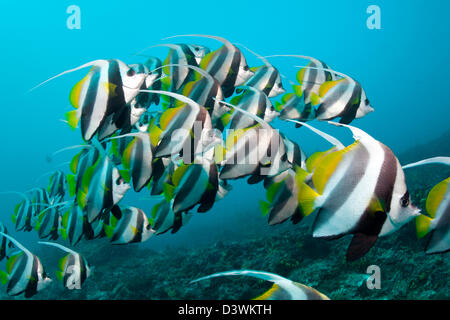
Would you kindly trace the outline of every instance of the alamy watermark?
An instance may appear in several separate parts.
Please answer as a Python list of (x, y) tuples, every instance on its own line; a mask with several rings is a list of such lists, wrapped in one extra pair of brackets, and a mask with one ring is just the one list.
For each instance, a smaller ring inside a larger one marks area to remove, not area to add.
[(66, 12), (69, 16), (66, 21), (66, 24), (67, 28), (71, 30), (76, 29), (81, 29), (81, 11), (79, 6), (75, 5), (69, 5), (71, 6), (67, 7)]
[(371, 275), (366, 279), (366, 285), (369, 290), (377, 289), (381, 289), (381, 270), (379, 266), (375, 265), (371, 265), (367, 267), (366, 273)]
[(377, 30), (381, 29), (381, 10), (379, 6), (375, 5), (371, 5), (366, 9), (367, 14), (371, 14), (370, 15), (367, 19), (366, 24), (368, 29), (371, 30)]

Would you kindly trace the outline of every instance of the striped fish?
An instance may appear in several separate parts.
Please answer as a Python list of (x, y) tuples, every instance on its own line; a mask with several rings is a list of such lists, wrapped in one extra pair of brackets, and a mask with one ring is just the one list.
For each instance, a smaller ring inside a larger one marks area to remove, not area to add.
[(153, 178), (151, 181), (151, 195), (159, 195), (163, 194), (164, 190), (164, 185), (167, 183), (171, 184), (171, 178), (174, 171), (178, 168), (178, 164), (173, 161), (169, 158), (156, 158), (153, 164)]
[[(9, 256), (10, 254), (11, 249), (13, 246), (12, 242), (10, 241), (6, 238), (0, 235), (0, 260), (1, 262), (4, 258)], [(6, 228), (0, 221), (0, 233), (8, 234), (6, 233), (8, 233)]]
[(97, 149), (90, 146), (88, 146), (73, 157), (70, 163), (70, 169), (73, 174), (68, 174), (67, 178), (70, 196), (72, 197), (77, 194), (81, 187), (83, 177), (88, 169), (94, 165), (98, 161), (99, 157), (99, 152)]
[(120, 218), (118, 220), (115, 215), (110, 215), (110, 224), (104, 224), (104, 229), (107, 236), (109, 237), (112, 244), (123, 244), (144, 242), (148, 240), (155, 232), (152, 228), (145, 213), (141, 209), (134, 207), (127, 207), (121, 210)]
[(152, 214), (152, 228), (157, 236), (171, 230), (172, 233), (176, 233), (180, 228), (188, 222), (192, 214), (185, 212), (180, 212), (176, 214), (172, 209), (173, 205), (173, 200), (169, 202), (163, 200), (154, 206), (153, 206), (151, 214)]
[(108, 118), (113, 122), (112, 118), (119, 115), (123, 108), (138, 94), (142, 84), (145, 80), (147, 75), (143, 73), (137, 73), (131, 68), (119, 60), (102, 60), (102, 63), (96, 63), (85, 77), (74, 86), (70, 94), (70, 100), (73, 107), (78, 109), (67, 113), (67, 120), (72, 127), (76, 127), (80, 120), (81, 130), (83, 139), (87, 141), (91, 140), (98, 130)]
[[(247, 86), (242, 86), (238, 88), (243, 88), (244, 92), (242, 94), (231, 99), (230, 103), (262, 119), (268, 123), (275, 119), (279, 114), (274, 108), (271, 102), (267, 96), (263, 91)], [(256, 125), (256, 121), (247, 115), (240, 112), (234, 112), (230, 117), (230, 126), (229, 128), (233, 130), (247, 128)]]
[[(288, 93), (282, 96), (281, 103), (276, 103), (276, 109), (280, 110), (279, 118), (283, 120), (290, 119), (302, 121), (307, 121), (315, 119), (316, 115), (316, 111), (314, 107), (310, 103), (306, 104), (302, 93), (296, 93), (297, 88), (294, 85), (294, 93)], [(296, 128), (300, 126), (299, 124), (296, 124)]]
[(69, 240), (69, 243), (73, 246), (77, 244), (83, 237), (85, 233), (85, 226), (87, 219), (84, 212), (80, 209), (75, 200), (70, 209), (65, 212), (62, 216), (61, 223), (59, 230), (61, 235), (64, 240)]
[(266, 292), (252, 300), (329, 300), (329, 298), (315, 289), (311, 287), (295, 282), (275, 274), (261, 271), (249, 270), (236, 270), (218, 273), (217, 273), (191, 281), (192, 283), (218, 277), (227, 276), (248, 276), (272, 282), (275, 284)]
[(67, 183), (66, 180), (66, 175), (61, 170), (57, 170), (51, 175), (49, 179), (49, 183), (47, 189), (49, 196), (51, 202), (56, 203), (63, 199), (65, 195)]
[(173, 174), (171, 181), (174, 184), (165, 184), (164, 189), (165, 198), (169, 201), (173, 199), (173, 208), (174, 213), (185, 212), (200, 204), (197, 210), (199, 212), (205, 212), (211, 209), (214, 204), (216, 195), (218, 188), (218, 172), (215, 162), (205, 158), (197, 158), (194, 163), (188, 165), (184, 164), (177, 168)]
[(419, 210), (411, 204), (410, 197), (405, 181), (404, 173), (398, 160), (389, 148), (360, 129), (350, 126), (329, 122), (336, 125), (345, 126), (351, 130), (356, 141), (349, 147), (337, 146), (338, 150), (326, 153), (317, 159), (312, 174), (313, 189), (308, 184), (300, 182), (310, 174), (302, 169), (297, 170), (297, 186), (299, 190), (299, 204), (306, 216), (317, 208), (313, 229), (313, 237), (335, 238), (348, 234), (354, 235), (347, 252), (347, 260), (352, 261), (358, 259), (368, 252), (378, 237), (390, 234), (420, 214)]
[(218, 80), (222, 87), (225, 98), (231, 96), (234, 90), (234, 87), (241, 85), (247, 81), (254, 74), (248, 66), (245, 58), (241, 51), (229, 41), (223, 38), (209, 35), (191, 34), (189, 35), (179, 35), (166, 38), (167, 39), (177, 37), (203, 37), (217, 40), (223, 43), (223, 46), (218, 49), (207, 54), (200, 62), (200, 67), (208, 72), (212, 76)]
[(10, 256), (7, 261), (6, 272), (0, 269), (0, 277), (3, 284), (7, 284), (7, 294), (11, 296), (16, 296), (24, 293), (25, 298), (30, 298), (40, 291), (46, 288), (50, 284), (51, 280), (47, 275), (38, 257), (33, 254), (19, 243), (19, 242), (10, 236), (0, 232), (0, 235), (5, 237), (13, 243), (15, 247), (21, 251)]
[(290, 166), (287, 160), (286, 151), (283, 140), (278, 131), (273, 129), (269, 124), (262, 119), (247, 111), (226, 102), (221, 102), (245, 114), (249, 117), (258, 122), (257, 126), (233, 131), (227, 136), (226, 145), (225, 159), (222, 164), (223, 165), (219, 178), (224, 180), (241, 178), (249, 175), (274, 176), (283, 171), (287, 170)]
[(38, 233), (39, 239), (44, 239), (48, 238), (52, 240), (57, 240), (59, 236), (60, 214), (60, 207), (66, 205), (66, 203), (60, 203), (62, 204), (53, 205), (47, 208), (40, 213), (36, 218), (37, 222), (36, 221), (35, 229)]
[[(418, 238), (422, 238), (429, 233), (432, 233), (428, 240), (425, 251), (427, 254), (442, 253), (446, 252), (450, 250), (450, 181), (450, 177), (442, 181), (432, 188), (428, 195), (426, 202), (426, 210), (429, 216), (422, 214), (416, 218), (416, 226)], [(430, 164), (439, 164), (450, 165), (450, 157), (434, 157), (403, 166), (404, 169)]]
[(77, 289), (79, 290), (87, 279), (91, 274), (91, 268), (88, 263), (86, 259), (80, 254), (66, 247), (56, 243), (48, 242), (39, 242), (37, 243), (56, 247), (64, 251), (68, 254), (59, 260), (58, 266), (59, 268), (56, 272), (57, 279), (61, 281), (66, 288), (70, 290)]
[[(330, 69), (325, 70), (335, 73), (337, 75), (342, 77), (342, 79), (327, 81), (321, 84), (317, 95), (314, 91), (311, 95), (311, 104), (317, 108), (316, 113), (316, 119), (321, 120), (330, 120), (339, 117), (340, 119), (340, 123), (347, 124), (351, 122), (356, 118), (361, 118), (374, 110), (371, 106), (366, 94), (360, 83), (348, 76)], [(313, 67), (306, 66), (305, 69), (313, 69)]]
[(300, 69), (297, 73), (296, 77), (299, 84), (298, 86), (295, 86), (295, 91), (299, 96), (303, 98), (305, 105), (309, 105), (311, 102), (311, 95), (314, 93), (318, 93), (321, 84), (327, 81), (332, 81), (336, 79), (335, 74), (330, 71), (327, 64), (313, 57), (301, 55), (271, 55), (264, 58), (275, 57), (291, 57), (309, 60), (309, 62), (307, 66)]
[(92, 223), (103, 211), (111, 208), (121, 200), (126, 192), (131, 187), (121, 176), (118, 170), (106, 154), (98, 158), (97, 162), (86, 171), (82, 179), (82, 185), (77, 194), (77, 198), (78, 204), (86, 213), (89, 223)]
[[(254, 72), (254, 75), (244, 84), (257, 89), (264, 92), (269, 98), (272, 98), (284, 93), (286, 93), (281, 80), (281, 76), (278, 70), (265, 58), (254, 52), (241, 44), (236, 44), (241, 46), (253, 54), (264, 62), (264, 66), (250, 68), (250, 70)], [(238, 89), (236, 93), (239, 93)]]
[(32, 220), (34, 216), (34, 206), (30, 198), (26, 197), (23, 201), (16, 205), (14, 213), (12, 216), (12, 220), (15, 225), (15, 229), (18, 231), (25, 231), (29, 232), (29, 231), (33, 230)]

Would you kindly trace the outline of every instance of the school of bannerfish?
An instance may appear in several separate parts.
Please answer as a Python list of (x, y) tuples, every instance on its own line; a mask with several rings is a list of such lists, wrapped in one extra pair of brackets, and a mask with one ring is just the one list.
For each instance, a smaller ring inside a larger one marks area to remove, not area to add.
[[(169, 52), (163, 63), (158, 57), (147, 56), (146, 63), (129, 65), (119, 60), (96, 60), (59, 74), (32, 89), (65, 74), (90, 67), (89, 72), (70, 91), (70, 102), (75, 109), (66, 113), (66, 121), (71, 128), (80, 128), (84, 144), (65, 148), (69, 150), (80, 149), (70, 163), (70, 174), (57, 169), (50, 177), (48, 186), (23, 192), (3, 191), (24, 198), (15, 208), (12, 219), (17, 231), (36, 231), (40, 239), (57, 240), (61, 237), (74, 247), (81, 239), (109, 238), (112, 244), (124, 244), (148, 241), (150, 237), (170, 231), (174, 233), (187, 223), (194, 212), (207, 212), (231, 190), (231, 180), (245, 178), (250, 185), (262, 182), (267, 192), (267, 201), (261, 201), (261, 209), (271, 226), (290, 220), (296, 225), (306, 216), (314, 214), (313, 237), (333, 239), (351, 234), (353, 238), (345, 255), (350, 262), (365, 255), (379, 237), (392, 233), (415, 218), (418, 238), (430, 233), (426, 253), (443, 253), (450, 249), (450, 177), (435, 186), (429, 194), (426, 203), (426, 212), (422, 212), (411, 203), (403, 169), (431, 163), (450, 164), (450, 157), (438, 157), (403, 166), (388, 147), (362, 130), (348, 123), (373, 111), (365, 92), (359, 82), (312, 57), (297, 55), (277, 55), (262, 57), (244, 46), (216, 36), (190, 34), (173, 36), (162, 40), (178, 38), (210, 38), (222, 44), (216, 51), (197, 44), (160, 44), (149, 47), (166, 47)], [(0, 260), (6, 259), (6, 271), (0, 270), (0, 281), (7, 286), (7, 293), (12, 296), (23, 294), (29, 298), (46, 287), (51, 281), (38, 257), (9, 235), (0, 221)], [(280, 276), (261, 271), (236, 270), (203, 277), (192, 282), (220, 276), (245, 275), (273, 282), (274, 286), (257, 299), (329, 299), (320, 292)], [(38, 242), (61, 249), (66, 254), (61, 258), (56, 276), (67, 289), (79, 289), (91, 273), (91, 267), (79, 253), (55, 242)], [(300, 146), (269, 124), (276, 118), (295, 123), (296, 128), (304, 126), (334, 145), (331, 149), (317, 152), (307, 157)], [(283, 75), (267, 60), (273, 57), (295, 57), (307, 62), (297, 70), (297, 83), (288, 80), (292, 90), (285, 89), (282, 82)], [(140, 208), (118, 205), (130, 188), (161, 198), (148, 215)], [(306, 123), (313, 120), (325, 121), (350, 132), (355, 140), (350, 146)], [(261, 66), (249, 67), (243, 53), (249, 52), (263, 61)]]

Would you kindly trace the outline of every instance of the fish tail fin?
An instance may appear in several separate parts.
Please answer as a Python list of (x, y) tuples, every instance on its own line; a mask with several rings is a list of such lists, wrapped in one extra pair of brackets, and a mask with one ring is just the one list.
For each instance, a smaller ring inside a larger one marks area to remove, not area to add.
[(431, 229), (431, 227), (433, 219), (425, 215), (422, 214), (415, 218), (416, 228), (416, 232), (417, 236), (419, 239), (424, 237)]

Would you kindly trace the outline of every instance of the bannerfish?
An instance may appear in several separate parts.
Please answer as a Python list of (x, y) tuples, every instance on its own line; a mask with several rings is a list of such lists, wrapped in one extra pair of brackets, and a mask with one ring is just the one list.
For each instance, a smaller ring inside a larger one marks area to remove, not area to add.
[(200, 67), (208, 72), (212, 76), (218, 80), (222, 87), (225, 98), (231, 96), (235, 87), (243, 84), (255, 74), (249, 68), (245, 58), (241, 51), (229, 41), (223, 38), (209, 35), (193, 34), (189, 34), (187, 35), (178, 35), (166, 38), (167, 39), (178, 37), (203, 37), (217, 40), (223, 43), (223, 46), (218, 49), (207, 54), (200, 62)]
[(87, 75), (73, 87), (70, 93), (70, 101), (72, 105), (76, 110), (70, 111), (66, 114), (67, 121), (72, 128), (76, 128), (80, 121), (82, 136), (85, 141), (90, 141), (105, 120), (111, 115), (119, 113), (139, 92), (140, 87), (147, 77), (147, 74), (141, 73), (137, 73), (123, 62), (116, 59), (110, 60), (96, 60), (70, 70), (65, 71), (45, 81), (32, 89), (33, 90), (38, 87), (47, 82), (61, 76), (90, 66), (91, 68)]
[(191, 281), (193, 283), (213, 278), (225, 276), (248, 276), (272, 282), (275, 284), (266, 292), (252, 300), (329, 300), (329, 298), (315, 289), (311, 287), (295, 282), (275, 274), (262, 271), (248, 270), (236, 270), (232, 271), (217, 273)]
[(57, 170), (51, 175), (49, 179), (49, 183), (47, 189), (50, 200), (53, 203), (57, 203), (64, 198), (66, 190), (67, 183), (66, 180), (66, 176), (63, 171), (59, 170)]
[[(325, 69), (342, 77), (342, 79), (327, 81), (321, 84), (319, 90), (318, 94), (314, 93), (311, 94), (311, 103), (316, 109), (316, 120), (331, 120), (338, 117), (340, 118), (340, 123), (348, 124), (356, 118), (361, 118), (374, 110), (370, 103), (364, 90), (359, 82), (344, 74), (330, 69)], [(313, 68), (305, 66), (305, 68)]]
[(198, 204), (200, 205), (197, 210), (199, 212), (206, 212), (213, 206), (218, 188), (218, 173), (216, 163), (209, 159), (199, 157), (195, 159), (194, 163), (181, 165), (174, 172), (171, 180), (172, 184), (165, 183), (164, 193), (168, 201), (174, 198), (173, 207), (174, 213), (188, 211)]
[(61, 218), (60, 209), (61, 206), (66, 206), (68, 203), (58, 203), (60, 204), (52, 205), (45, 209), (35, 218), (37, 221), (35, 225), (35, 229), (38, 233), (39, 238), (44, 239), (48, 238), (52, 240), (57, 240), (59, 236), (59, 227)]
[[(177, 155), (181, 150), (185, 150), (189, 145), (194, 152), (194, 155), (202, 152), (203, 147), (214, 143), (216, 137), (209, 134), (212, 128), (211, 118), (207, 110), (191, 99), (182, 95), (166, 91), (146, 90), (142, 91), (157, 93), (169, 96), (181, 101), (184, 103), (182, 106), (168, 109), (161, 115), (160, 124), (162, 131), (159, 136), (159, 142), (155, 149), (154, 155), (156, 158)], [(193, 139), (194, 143), (189, 144)], [(189, 155), (184, 154), (187, 158)]]
[(171, 178), (174, 172), (179, 165), (170, 158), (166, 157), (164, 158), (158, 158), (154, 160), (153, 167), (153, 177), (151, 181), (151, 195), (156, 196), (154, 195), (159, 195), (163, 194), (164, 190), (164, 184), (171, 182)]
[(12, 221), (15, 225), (15, 229), (18, 231), (24, 231), (28, 232), (33, 230), (32, 219), (34, 216), (34, 207), (32, 202), (29, 197), (25, 197), (20, 203), (16, 205), (14, 212), (12, 216)]
[[(239, 95), (232, 98), (230, 103), (264, 120), (265, 122), (269, 123), (276, 118), (280, 114), (275, 109), (267, 96), (263, 91), (247, 86), (241, 86), (237, 88), (242, 88), (243, 92)], [(240, 112), (234, 112), (229, 116), (230, 120), (229, 129), (234, 130), (247, 128), (258, 124), (255, 120)]]
[[(338, 126), (343, 126), (351, 130), (355, 139), (354, 143), (345, 148), (340, 142), (329, 141), (335, 145), (337, 150), (325, 154), (317, 159), (312, 174), (312, 188), (303, 180), (310, 175), (306, 170), (297, 169), (297, 186), (299, 190), (299, 204), (306, 216), (317, 209), (313, 229), (313, 237), (330, 238), (337, 238), (347, 234), (354, 234), (347, 252), (347, 260), (352, 261), (361, 257), (367, 253), (379, 237), (387, 235), (395, 231), (420, 214), (420, 210), (412, 205), (405, 181), (404, 173), (398, 160), (389, 148), (362, 130), (352, 126), (328, 122)], [(313, 128), (305, 123), (301, 123), (306, 127)]]
[(76, 195), (80, 189), (82, 184), (82, 180), (87, 170), (91, 167), (98, 161), (100, 154), (98, 150), (90, 145), (86, 145), (80, 152), (73, 157), (70, 163), (70, 169), (72, 173), (67, 175), (67, 178), (69, 190), (69, 195), (72, 197)]
[(82, 185), (76, 196), (78, 204), (86, 213), (89, 223), (92, 223), (101, 213), (110, 209), (121, 200), (130, 187), (130, 185), (124, 181), (119, 172), (98, 141), (92, 140), (101, 154), (96, 163), (86, 170), (82, 179)]
[(63, 283), (64, 287), (70, 290), (76, 289), (79, 290), (87, 279), (91, 274), (91, 268), (89, 264), (85, 258), (80, 254), (62, 245), (56, 243), (48, 242), (37, 242), (40, 244), (52, 246), (69, 253), (59, 260), (58, 266), (59, 268), (56, 272), (57, 279)]
[[(11, 249), (13, 246), (12, 242), (10, 241), (6, 238), (0, 235), (0, 260), (1, 262), (4, 258), (9, 256)], [(8, 234), (7, 229), (0, 221), (0, 233)]]
[[(426, 210), (429, 216), (422, 214), (416, 218), (416, 224), (417, 234), (420, 239), (429, 233), (431, 233), (427, 243), (425, 251), (427, 254), (442, 253), (450, 250), (450, 176), (433, 187), (429, 193), (426, 202)], [(427, 164), (439, 164), (450, 165), (450, 157), (436, 157), (427, 159), (414, 163), (403, 166), (403, 169), (415, 167)]]
[(33, 254), (16, 240), (7, 234), (0, 233), (0, 235), (5, 237), (13, 243), (15, 247), (21, 251), (15, 253), (8, 258), (6, 266), (6, 272), (0, 269), (0, 276), (2, 284), (7, 284), (7, 294), (11, 296), (16, 296), (24, 293), (26, 298), (30, 298), (40, 291), (46, 288), (52, 280), (48, 277), (38, 257)]
[(272, 55), (270, 56), (265, 56), (265, 58), (282, 57), (290, 57), (304, 59), (309, 61), (306, 67), (303, 68), (298, 71), (296, 77), (299, 85), (294, 85), (294, 90), (299, 97), (303, 97), (303, 100), (306, 106), (310, 105), (311, 101), (311, 95), (319, 92), (320, 85), (328, 81), (332, 81), (336, 78), (335, 74), (330, 71), (328, 65), (322, 61), (317, 59), (313, 57), (302, 55)]
[(76, 245), (83, 237), (85, 233), (85, 225), (87, 220), (85, 212), (78, 206), (75, 199), (70, 207), (62, 216), (61, 223), (59, 228), (59, 232), (64, 240), (68, 240), (72, 246)]
[[(249, 80), (245, 82), (245, 85), (255, 88), (262, 91), (270, 98), (272, 98), (284, 93), (286, 90), (284, 89), (279, 71), (264, 57), (258, 54), (241, 44), (235, 44), (242, 47), (253, 54), (264, 62), (263, 66), (249, 68), (254, 74)], [(239, 94), (239, 88), (235, 91)]]
[(119, 218), (112, 214), (110, 216), (109, 224), (104, 223), (104, 228), (105, 232), (112, 244), (123, 244), (143, 242), (147, 241), (155, 232), (152, 228), (145, 213), (141, 209), (134, 207), (125, 207), (127, 208), (120, 209), (121, 213)]
[(152, 225), (152, 229), (155, 230), (155, 234), (159, 235), (171, 230), (172, 233), (176, 233), (179, 229), (189, 221), (192, 215), (187, 212), (183, 212), (175, 213), (172, 208), (173, 208), (173, 199), (169, 203), (164, 199), (153, 206), (151, 213)]
[[(289, 119), (301, 121), (306, 122), (315, 119), (316, 115), (316, 111), (314, 107), (310, 103), (306, 104), (303, 93), (297, 90), (298, 86), (294, 85), (293, 88), (293, 94), (292, 92), (284, 94), (281, 99), (281, 102), (276, 102), (275, 107), (280, 113), (279, 118), (283, 120)], [(302, 126), (296, 122), (296, 127)]]
[(258, 123), (257, 125), (249, 128), (231, 131), (233, 132), (226, 137), (225, 157), (219, 177), (223, 180), (241, 178), (250, 175), (255, 175), (274, 176), (289, 168), (285, 147), (282, 138), (278, 132), (262, 119), (247, 111), (226, 102), (221, 102), (245, 114), (250, 117)]

